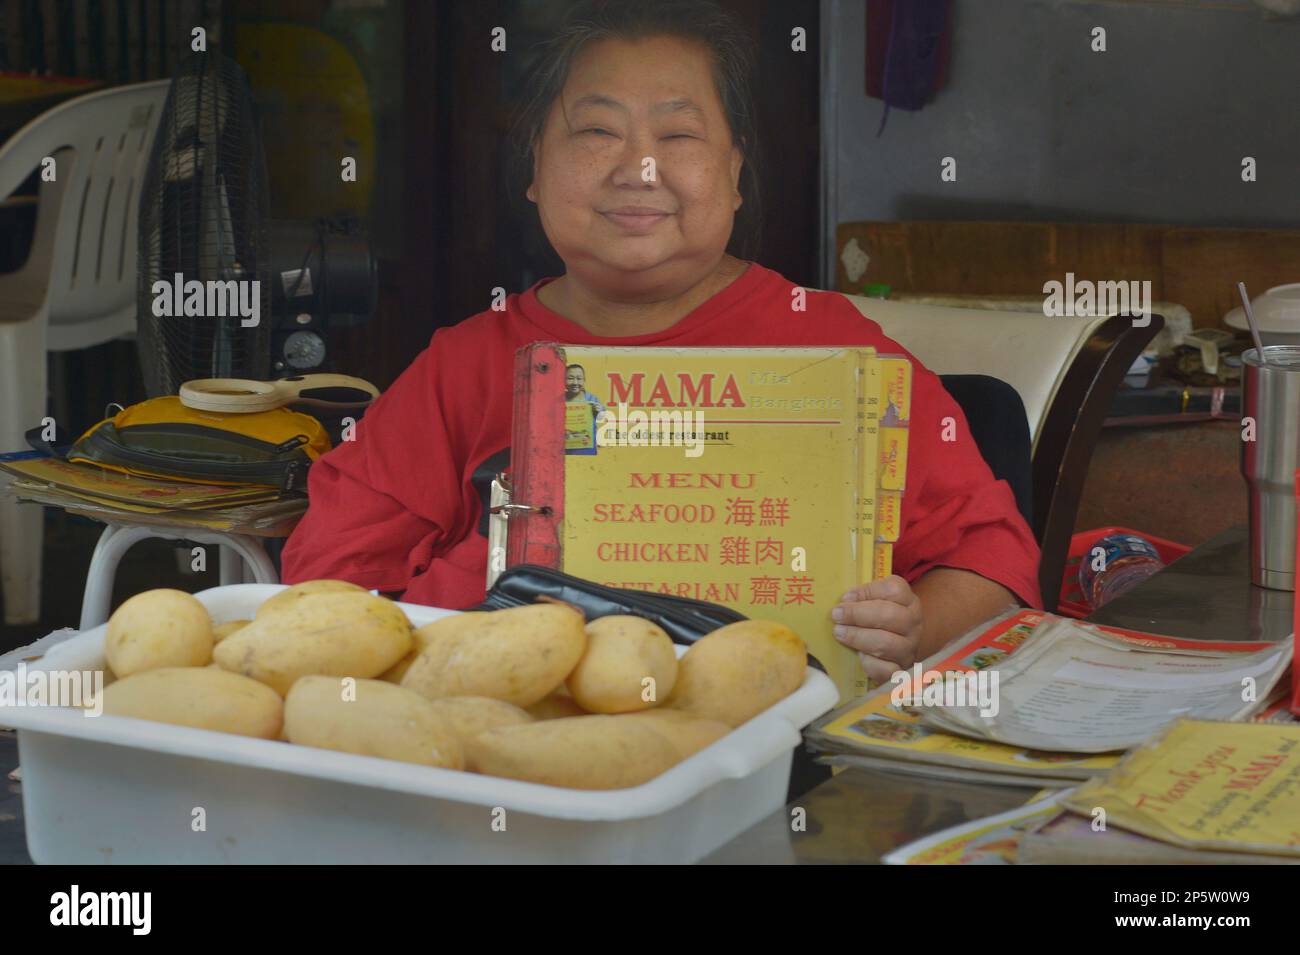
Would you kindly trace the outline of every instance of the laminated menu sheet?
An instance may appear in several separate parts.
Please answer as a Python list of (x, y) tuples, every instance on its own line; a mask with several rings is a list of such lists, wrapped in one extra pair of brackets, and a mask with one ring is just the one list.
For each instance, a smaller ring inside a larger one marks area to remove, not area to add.
[(1245, 654), (1227, 652), (1146, 647), (1115, 638), (1072, 620), (1056, 619), (1039, 628), (1029, 645), (1003, 662), (997, 669), (996, 706), (942, 705), (919, 708), (920, 721), (945, 731), (1035, 749), (1096, 753), (1130, 749), (1183, 717), (1213, 720), (1244, 720), (1265, 707), (1276, 684), (1288, 671), (1293, 650), (1289, 641)]

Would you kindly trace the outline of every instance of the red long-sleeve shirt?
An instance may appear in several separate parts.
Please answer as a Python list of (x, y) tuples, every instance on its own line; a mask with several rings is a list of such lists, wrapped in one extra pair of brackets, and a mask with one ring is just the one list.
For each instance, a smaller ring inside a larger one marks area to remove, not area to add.
[[(730, 285), (665, 331), (636, 336), (602, 339), (548, 309), (537, 298), (537, 286), (508, 298), (504, 312), (486, 311), (435, 333), (430, 344), (369, 410), (356, 429), (356, 440), (343, 443), (315, 463), (309, 478), (310, 508), (282, 552), (285, 582), (338, 577), (380, 591), (403, 591), (405, 601), (454, 609), (472, 606), (484, 598), (488, 543), (478, 529), (482, 504), (471, 477), (479, 464), (510, 446), (514, 355), (518, 348), (536, 340), (585, 345), (744, 346), (873, 346), (881, 352), (907, 355), (915, 363), (907, 485), (902, 508), (902, 533), (894, 552), (894, 571), (912, 582), (936, 565), (966, 569), (1004, 585), (1030, 606), (1041, 606), (1037, 580), (1038, 549), (1005, 481), (995, 481), (969, 434), (962, 411), (933, 375), (837, 292), (808, 291), (805, 312), (791, 311), (793, 283), (755, 263)], [(958, 423), (956, 441), (941, 440), (942, 420), (950, 415)]]

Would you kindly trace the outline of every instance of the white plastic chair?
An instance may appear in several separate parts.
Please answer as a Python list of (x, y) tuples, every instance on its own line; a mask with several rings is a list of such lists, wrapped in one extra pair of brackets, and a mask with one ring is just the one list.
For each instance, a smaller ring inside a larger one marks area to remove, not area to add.
[[(47, 385), (46, 352), (89, 348), (136, 330), (137, 216), (140, 191), (170, 81), (162, 80), (97, 92), (60, 104), (23, 127), (0, 148), (0, 201), (10, 196), (49, 156), (55, 159), (55, 181), (41, 183), (35, 231), (29, 259), (18, 272), (0, 275), (0, 452), (24, 449), (26, 430), (38, 426), (46, 413)], [(41, 507), (0, 498), (0, 575), (6, 624), (32, 623), (39, 618), (43, 535)]]
[(1151, 315), (1144, 326), (1122, 317), (1048, 317), (1030, 312), (1007, 312), (871, 299), (850, 295), (845, 297), (936, 374), (985, 374), (1001, 379), (1017, 391), (1025, 408), (1032, 443), (1033, 519), (1030, 523), (1041, 546), (1040, 586), (1049, 611), (1055, 609), (1089, 461), (1107, 411), (1129, 366), (1165, 324), (1162, 316)]

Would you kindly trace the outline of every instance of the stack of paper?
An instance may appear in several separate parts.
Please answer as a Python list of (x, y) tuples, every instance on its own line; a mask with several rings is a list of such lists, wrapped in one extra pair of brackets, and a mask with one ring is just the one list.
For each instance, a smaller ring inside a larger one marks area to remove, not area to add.
[(198, 484), (134, 476), (24, 452), (0, 455), (0, 490), (25, 500), (59, 507), (106, 521), (123, 521), (251, 532), (276, 532), (305, 512), (306, 500), (299, 496), (287, 498), (273, 488)]
[[(1284, 708), (1270, 705), (1284, 689), (1279, 676), (1288, 668), (1290, 644), (1198, 642), (1076, 623), (1039, 611), (1017, 610), (981, 625), (897, 680), (828, 714), (810, 728), (807, 740), (826, 762), (943, 778), (1013, 785), (1070, 786), (1106, 772), (1117, 764), (1124, 750), (1185, 713), (1177, 710), (1229, 712), (1231, 717), (1269, 719), (1285, 716)], [(945, 706), (944, 691), (953, 684), (968, 691), (970, 707)], [(1035, 675), (1041, 695), (1023, 692), (1030, 684), (1004, 675), (1024, 671)], [(1142, 689), (1143, 672), (1165, 682), (1154, 694)], [(922, 687), (917, 700), (911, 684), (929, 679), (928, 673), (940, 678)], [(1077, 671), (1093, 676), (1104, 671), (1105, 681), (1078, 680)], [(1073, 665), (1076, 649), (1092, 663)], [(1117, 661), (1124, 666), (1103, 671), (1098, 664)], [(1117, 721), (1113, 707), (1125, 707)]]
[[(1113, 767), (1119, 756), (1037, 751), (990, 741), (963, 737), (923, 725), (917, 713), (903, 703), (902, 683), (890, 683), (828, 714), (811, 726), (806, 739), (812, 747), (825, 753), (826, 762), (912, 773), (932, 777), (1016, 785), (1068, 786)], [(1056, 618), (1038, 611), (1021, 610), (999, 616), (969, 633), (920, 665), (925, 672), (975, 674), (993, 667), (1033, 640), (1040, 625)]]
[(1183, 716), (1214, 720), (1246, 720), (1264, 708), (1292, 661), (1291, 640), (1250, 653), (1149, 647), (1112, 637), (1070, 619), (1056, 619), (1040, 627), (1031, 644), (997, 666), (997, 707), (973, 705), (968, 701), (919, 707), (921, 722), (946, 732), (1027, 748), (1101, 754), (1133, 748)]

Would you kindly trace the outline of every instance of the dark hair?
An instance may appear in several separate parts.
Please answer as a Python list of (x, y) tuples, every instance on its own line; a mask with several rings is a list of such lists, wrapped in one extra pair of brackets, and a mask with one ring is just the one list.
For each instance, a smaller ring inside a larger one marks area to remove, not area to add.
[(609, 39), (633, 40), (658, 36), (671, 36), (703, 44), (711, 54), (716, 88), (734, 141), (744, 159), (737, 187), (742, 198), (727, 251), (740, 258), (753, 259), (759, 251), (762, 218), (757, 134), (752, 88), (755, 54), (752, 39), (735, 18), (710, 0), (586, 0), (574, 8), (554, 35), (538, 48), (538, 60), (526, 80), (529, 93), (515, 117), (511, 131), (511, 173), (520, 196), (532, 176), (532, 154), (552, 106), (561, 94), (573, 61), (588, 42)]

